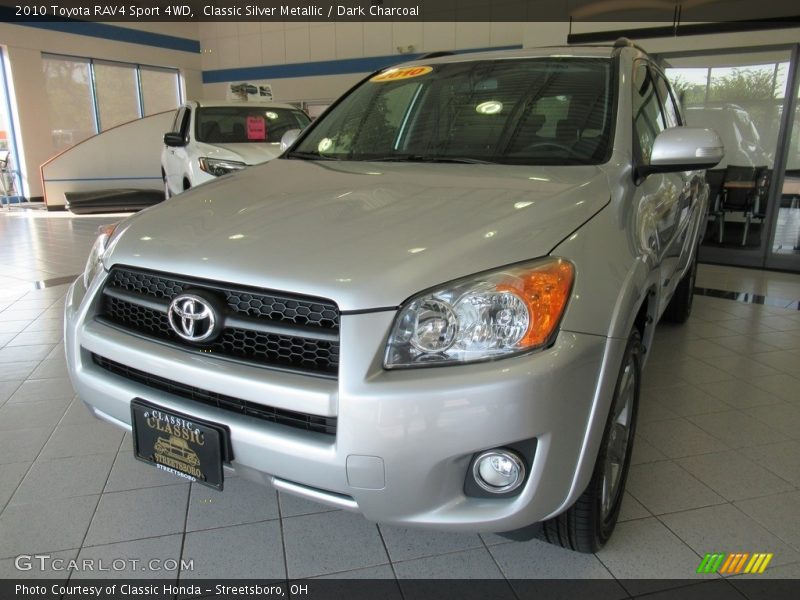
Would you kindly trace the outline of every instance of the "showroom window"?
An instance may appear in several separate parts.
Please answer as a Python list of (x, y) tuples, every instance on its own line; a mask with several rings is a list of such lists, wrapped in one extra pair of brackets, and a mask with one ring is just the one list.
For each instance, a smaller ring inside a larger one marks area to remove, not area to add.
[(53, 148), (57, 151), (75, 144), (96, 133), (94, 102), (92, 96), (91, 71), (89, 61), (64, 57), (45, 57), (43, 61), (45, 80), (45, 91), (47, 96), (52, 132)]
[(143, 116), (147, 116), (176, 108), (180, 103), (180, 84), (177, 70), (140, 66), (139, 71), (141, 86), (143, 109)]
[(95, 61), (93, 65), (94, 69), (94, 81), (96, 93), (99, 127), (101, 131), (135, 119), (140, 116), (140, 110), (136, 66), (122, 63), (111, 63)]
[(104, 61), (87, 58), (43, 54), (43, 65), (52, 133), (53, 150), (57, 152), (100, 132), (138, 118), (173, 109), (181, 104), (179, 70), (119, 62)]

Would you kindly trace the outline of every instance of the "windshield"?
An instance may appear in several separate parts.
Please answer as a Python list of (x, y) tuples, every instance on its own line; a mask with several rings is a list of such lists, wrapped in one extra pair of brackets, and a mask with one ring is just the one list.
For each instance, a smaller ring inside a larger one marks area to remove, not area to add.
[(278, 143), (285, 132), (292, 129), (302, 129), (311, 121), (302, 111), (293, 109), (256, 107), (243, 105), (232, 107), (202, 107), (197, 110), (195, 136), (198, 141), (213, 144), (236, 143)]
[(388, 69), (364, 82), (323, 117), (287, 157), (292, 158), (357, 160), (387, 160), (481, 162), (512, 164), (596, 164), (607, 160), (612, 129), (611, 62), (607, 59), (549, 58), (472, 61)]

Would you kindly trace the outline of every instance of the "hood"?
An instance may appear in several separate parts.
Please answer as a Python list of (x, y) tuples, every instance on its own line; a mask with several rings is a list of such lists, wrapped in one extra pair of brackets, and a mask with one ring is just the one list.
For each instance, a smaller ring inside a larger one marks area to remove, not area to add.
[(609, 202), (609, 186), (602, 170), (592, 166), (546, 167), (487, 165), (310, 161), (279, 159), (200, 186), (144, 211), (122, 223), (108, 253), (105, 267), (118, 264), (333, 299), (343, 311), (397, 306), (411, 295), (452, 279), (548, 254), (557, 244)]
[(278, 156), (281, 152), (279, 143), (232, 143), (228, 144), (205, 144), (201, 154), (210, 158), (215, 158), (240, 161), (250, 165), (255, 165), (266, 162)]

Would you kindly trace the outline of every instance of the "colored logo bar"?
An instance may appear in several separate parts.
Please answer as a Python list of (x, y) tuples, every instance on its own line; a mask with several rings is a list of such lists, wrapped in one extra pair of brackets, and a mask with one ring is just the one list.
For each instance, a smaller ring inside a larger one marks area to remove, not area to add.
[(697, 569), (696, 573), (709, 574), (717, 573), (722, 574), (759, 574), (763, 573), (775, 554), (772, 553), (707, 553), (704, 557)]

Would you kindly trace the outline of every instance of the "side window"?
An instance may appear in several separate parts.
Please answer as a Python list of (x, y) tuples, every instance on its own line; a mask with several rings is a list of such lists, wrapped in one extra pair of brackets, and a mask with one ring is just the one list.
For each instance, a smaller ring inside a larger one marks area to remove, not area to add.
[(639, 162), (645, 164), (649, 162), (653, 144), (657, 135), (666, 128), (666, 126), (656, 91), (656, 85), (651, 71), (643, 61), (635, 63), (633, 81), (633, 108), (634, 142), (637, 151)]
[(657, 87), (667, 125), (667, 127), (675, 127), (681, 125), (680, 114), (668, 84), (663, 75), (657, 72), (654, 72)]

